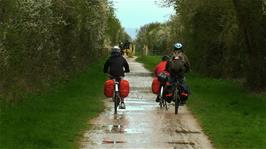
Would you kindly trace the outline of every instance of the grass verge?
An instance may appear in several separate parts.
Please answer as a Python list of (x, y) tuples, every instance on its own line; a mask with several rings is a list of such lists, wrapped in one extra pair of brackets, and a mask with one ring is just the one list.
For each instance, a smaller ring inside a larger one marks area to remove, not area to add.
[[(216, 148), (223, 149), (266, 149), (266, 94), (253, 94), (248, 92), (235, 82), (226, 80), (206, 78), (206, 77), (191, 73), (187, 77), (187, 81), (192, 91), (192, 95), (188, 101), (188, 105), (191, 110), (198, 119), (204, 131), (210, 138)], [(160, 61), (160, 57), (143, 57), (136, 60), (146, 63), (145, 64), (150, 71)]]
[(89, 127), (87, 123), (89, 119), (93, 118), (104, 109), (102, 88), (105, 77), (102, 71), (103, 61), (94, 64), (86, 71), (74, 77), (73, 79), (57, 85), (40, 95), (29, 95), (19, 103), (0, 103), (0, 149), (45, 149), (58, 148), (63, 149), (74, 148), (78, 148), (79, 144), (78, 140), (81, 136), (83, 131)]
[(143, 57), (138, 57), (136, 60), (139, 62), (143, 63), (145, 67), (146, 68), (152, 72), (153, 72), (153, 71), (155, 67), (161, 60), (161, 56), (145, 56)]

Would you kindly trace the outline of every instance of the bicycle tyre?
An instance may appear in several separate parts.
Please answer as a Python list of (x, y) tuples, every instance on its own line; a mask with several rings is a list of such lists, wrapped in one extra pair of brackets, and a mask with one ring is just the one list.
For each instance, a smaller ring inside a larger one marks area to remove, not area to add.
[(164, 108), (163, 107), (163, 100), (161, 96), (157, 97), (159, 98), (159, 101), (160, 109)]
[(178, 92), (178, 89), (175, 89), (174, 95), (175, 107), (175, 114), (178, 114), (178, 110), (180, 103)]
[(114, 114), (117, 114), (117, 110), (119, 103), (119, 97), (116, 95), (115, 94), (114, 101)]
[(164, 100), (164, 105), (166, 110), (168, 110), (168, 108), (166, 100), (164, 98), (163, 102)]
[(167, 110), (168, 110), (167, 102), (166, 101), (163, 97), (159, 96), (160, 100), (159, 106), (160, 104), (160, 108), (161, 110), (164, 106), (166, 111)]

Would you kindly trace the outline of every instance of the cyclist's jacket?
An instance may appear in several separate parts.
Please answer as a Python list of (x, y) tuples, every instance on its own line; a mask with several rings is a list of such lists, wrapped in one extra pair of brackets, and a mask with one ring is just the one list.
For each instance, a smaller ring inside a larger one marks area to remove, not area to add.
[(170, 59), (175, 59), (175, 57), (179, 57), (184, 63), (185, 68), (186, 68), (185, 72), (191, 71), (190, 70), (190, 63), (188, 58), (185, 54), (185, 53), (178, 51), (177, 51), (172, 54), (174, 55), (169, 56), (172, 58)]
[(111, 76), (116, 77), (124, 76), (124, 72), (129, 72), (130, 70), (129, 71), (129, 66), (125, 58), (119, 53), (113, 53), (108, 59), (105, 63), (104, 66), (104, 73), (109, 73)]

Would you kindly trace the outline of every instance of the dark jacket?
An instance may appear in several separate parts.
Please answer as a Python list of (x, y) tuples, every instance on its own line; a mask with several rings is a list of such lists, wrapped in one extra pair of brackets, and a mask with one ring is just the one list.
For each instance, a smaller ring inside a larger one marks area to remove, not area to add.
[(129, 72), (130, 70), (129, 71), (129, 66), (127, 62), (124, 57), (120, 54), (116, 53), (113, 53), (105, 63), (104, 68), (104, 73), (108, 73), (112, 76), (117, 77), (124, 76), (124, 72)]

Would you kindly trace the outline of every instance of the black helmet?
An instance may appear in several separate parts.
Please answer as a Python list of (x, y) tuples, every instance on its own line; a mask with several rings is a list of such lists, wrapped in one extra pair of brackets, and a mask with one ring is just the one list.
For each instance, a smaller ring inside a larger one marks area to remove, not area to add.
[(182, 46), (183, 47), (181, 43), (175, 43), (173, 47), (175, 51), (180, 50), (182, 50)]

